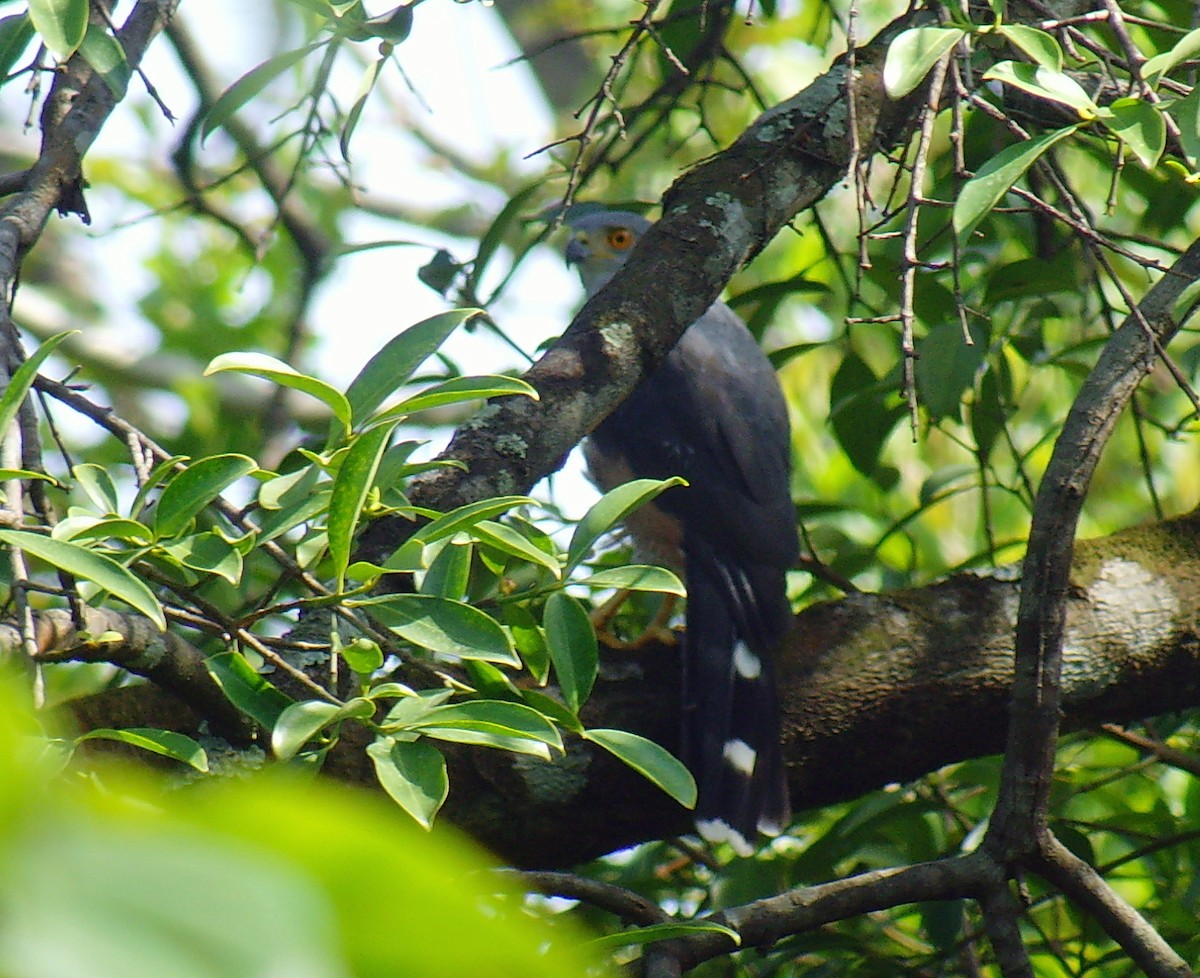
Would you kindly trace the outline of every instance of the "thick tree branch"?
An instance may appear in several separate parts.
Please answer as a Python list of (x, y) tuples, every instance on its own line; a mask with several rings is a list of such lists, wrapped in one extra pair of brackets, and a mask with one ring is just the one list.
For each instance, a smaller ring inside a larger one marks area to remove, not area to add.
[[(504, 398), (493, 401), (476, 418), (458, 430), (442, 457), (466, 463), (466, 469), (441, 467), (415, 482), (410, 496), (418, 504), (443, 511), (485, 497), (525, 491), (560, 465), (567, 453), (665, 357), (685, 328), (715, 300), (730, 277), (798, 213), (818, 201), (843, 177), (852, 158), (851, 117), (859, 127), (859, 147), (898, 146), (907, 136), (910, 118), (927, 97), (922, 87), (899, 102), (886, 98), (880, 74), (888, 43), (902, 30), (922, 21), (928, 14), (912, 14), (898, 20), (855, 53), (853, 78), (845, 55), (808, 88), (763, 114), (734, 144), (681, 177), (664, 198), (663, 214), (612, 282), (589, 300), (554, 346), (524, 376), (539, 391), (540, 399)], [(370, 526), (363, 537), (361, 556), (378, 560), (396, 547), (411, 523), (384, 519)], [(855, 94), (854, 113), (850, 111), (848, 92)]]
[[(808, 608), (799, 615), (781, 661), (785, 736), (793, 803), (798, 810), (849, 800), (888, 783), (906, 781), (954, 761), (1000, 752), (1004, 744), (1020, 581), (1012, 571), (986, 576), (965, 573), (935, 585), (881, 595), (861, 594)], [(1063, 685), (1065, 723), (1069, 730), (1200, 706), (1200, 515), (1130, 529), (1077, 547), (1068, 604)], [(568, 866), (633, 843), (690, 831), (690, 815), (632, 771), (604, 753), (574, 740), (566, 756), (550, 764), (502, 751), (450, 749), (452, 791), (444, 814), (513, 864), (534, 867)], [(678, 731), (678, 648), (655, 647), (636, 654), (609, 656), (584, 716), (587, 726), (630, 729), (674, 749)], [(325, 765), (330, 777), (374, 787), (374, 770), (362, 752), (368, 733), (349, 726)], [(91, 699), (83, 722), (100, 722), (101, 704)]]

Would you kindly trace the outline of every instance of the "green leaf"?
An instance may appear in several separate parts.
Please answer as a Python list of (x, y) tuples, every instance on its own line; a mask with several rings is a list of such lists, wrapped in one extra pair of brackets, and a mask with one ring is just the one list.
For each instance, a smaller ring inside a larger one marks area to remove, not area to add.
[(874, 372), (858, 355), (851, 351), (845, 355), (832, 380), (830, 390), (830, 421), (837, 441), (854, 467), (864, 475), (875, 477), (879, 470), (879, 457), (884, 444), (904, 411), (900, 408), (890, 406)]
[(23, 13), (0, 18), (0, 83), (6, 80), (17, 61), (28, 48), (35, 32), (34, 28), (27, 14)]
[(737, 946), (741, 946), (741, 937), (738, 932), (727, 926), (709, 920), (696, 920), (674, 923), (656, 924), (602, 936), (587, 942), (590, 948), (610, 952), (631, 946), (641, 946), (665, 940), (685, 939), (703, 933), (716, 933), (725, 935)]
[(145, 525), (137, 521), (120, 518), (107, 518), (101, 519), (89, 517), (73, 516), (60, 521), (50, 532), (53, 539), (78, 542), (89, 540), (119, 540), (139, 546), (151, 543), (154, 538), (153, 532)]
[(125, 95), (132, 72), (126, 60), (123, 46), (100, 24), (89, 23), (84, 39), (79, 48), (79, 53), (103, 79), (116, 99), (121, 100)]
[(596, 679), (598, 668), (598, 647), (595, 632), (587, 612), (579, 601), (561, 590), (549, 595), (545, 605), (544, 622), (550, 656), (564, 701), (570, 710), (576, 714), (587, 699)]
[(71, 473), (74, 480), (95, 505), (101, 515), (115, 515), (119, 513), (119, 499), (117, 490), (106, 468), (92, 463), (85, 463), (72, 467)]
[(538, 505), (537, 501), (527, 496), (502, 496), (470, 503), (440, 515), (431, 510), (420, 510), (420, 515), (429, 517), (431, 521), (415, 533), (413, 538), (425, 544), (431, 543), (459, 532), (470, 530), (477, 524), (519, 506)]
[(0, 529), (0, 541), (34, 556), (76, 577), (89, 581), (125, 602), (154, 622), (161, 632), (166, 630), (166, 622), (162, 608), (157, 599), (145, 584), (125, 567), (108, 557), (69, 542), (56, 540), (26, 531)]
[(381, 57), (368, 65), (360, 84), (353, 103), (342, 126), (339, 136), (339, 148), (344, 160), (350, 162), (349, 145), (353, 134), (358, 124), (365, 105), (377, 82), (380, 69), (386, 63), (387, 57)]
[(244, 105), (253, 99), (272, 81), (290, 68), (306, 58), (309, 54), (328, 43), (322, 40), (282, 53), (263, 62), (237, 80), (222, 93), (205, 115), (201, 130), (201, 143), (211, 133), (222, 126)]
[(354, 699), (342, 706), (322, 700), (315, 700), (292, 703), (281, 712), (272, 730), (271, 743), (273, 753), (281, 760), (288, 760), (296, 756), (309, 741), (320, 732), (349, 718), (368, 719), (374, 714), (374, 705), (366, 699)]
[(694, 808), (698, 796), (695, 781), (685, 765), (658, 744), (638, 735), (615, 729), (593, 729), (584, 731), (583, 737), (608, 751), (652, 782), (685, 808)]
[(483, 612), (465, 603), (431, 595), (417, 594), (390, 594), (347, 603), (353, 606), (368, 606), (371, 614), (397, 634), (416, 645), (434, 652), (466, 659), (478, 659), (519, 667), (520, 662), (504, 629), (492, 618)]
[(686, 480), (676, 477), (664, 480), (641, 479), (631, 481), (615, 488), (607, 493), (591, 507), (576, 527), (569, 545), (566, 570), (570, 572), (586, 558), (599, 538), (608, 533), (631, 512), (669, 488), (687, 485)]
[(537, 401), (538, 397), (536, 389), (522, 379), (501, 375), (486, 375), (484, 376), (458, 377), (435, 385), (401, 402), (384, 413), (381, 417), (412, 414), (420, 411), (452, 404), (500, 396), (515, 395), (527, 396)]
[(978, 171), (963, 187), (953, 208), (953, 224), (955, 232), (961, 243), (966, 243), (976, 227), (1042, 154), (1059, 141), (1074, 133), (1078, 127), (1070, 126), (1006, 148), (981, 167)]
[(504, 623), (526, 668), (540, 686), (548, 681), (551, 662), (545, 633), (527, 607), (516, 604), (506, 604), (502, 610)]
[(946, 417), (958, 417), (963, 396), (966, 391), (973, 389), (976, 375), (987, 357), (990, 332), (987, 324), (976, 321), (971, 325), (970, 332), (973, 342), (970, 346), (965, 342), (961, 327), (956, 321), (939, 324), (917, 343), (918, 358), (915, 364), (914, 373), (920, 400), (935, 423)]
[(1039, 97), (1066, 105), (1076, 110), (1081, 118), (1090, 121), (1096, 117), (1098, 108), (1079, 83), (1065, 73), (1042, 66), (1020, 62), (1004, 61), (996, 64), (983, 75), (984, 80), (999, 81)]
[(334, 574), (341, 583), (349, 563), (355, 529), (359, 521), (362, 509), (373, 486), (379, 464), (399, 419), (395, 419), (375, 426), (355, 438), (342, 461), (334, 480), (329, 506), (327, 529)]
[[(551, 721), (534, 709), (521, 703), (498, 700), (474, 700), (435, 707), (408, 728), (424, 735), (459, 742), (468, 742), (507, 748), (512, 740), (530, 740), (562, 752), (563, 744), (560, 733)], [(475, 733), (481, 735), (468, 741), (461, 741), (461, 733)]]
[(473, 550), (471, 544), (458, 544), (451, 542), (445, 545), (430, 566), (423, 579), (419, 591), (423, 594), (429, 594), (460, 601), (466, 594), (469, 580)]
[(48, 474), (22, 469), (0, 468), (0, 482), (11, 479), (30, 480), (39, 480), (54, 483), (58, 486), (58, 480)]
[(238, 709), (250, 717), (261, 727), (267, 730), (273, 729), (280, 715), (293, 703), (292, 699), (284, 694), (254, 670), (239, 652), (226, 652), (210, 656), (205, 661), (206, 667), (229, 701)]
[(154, 530), (159, 537), (171, 537), (185, 531), (193, 519), (197, 515), (228, 487), (240, 479), (257, 470), (257, 463), (246, 455), (228, 454), (208, 457), (195, 462), (173, 479), (163, 492), (156, 507)]
[(13, 374), (0, 400), (0, 434), (6, 431), (16, 416), (20, 405), (33, 382), (41, 365), (57, 346), (73, 333), (78, 331), (73, 330), (57, 334), (49, 338), (38, 347)]
[(357, 637), (337, 650), (338, 652), (354, 672), (360, 675), (370, 676), (384, 664), (384, 655), (378, 643), (363, 637)]
[(501, 244), (510, 227), (516, 220), (527, 200), (536, 194), (542, 192), (545, 184), (540, 180), (522, 189), (512, 196), (480, 240), (480, 245), (470, 267), (467, 279), (467, 293), (473, 295), (478, 292), (481, 279), (488, 265)]
[(512, 526), (489, 520), (482, 520), (471, 527), (468, 532), (477, 540), (514, 557), (545, 568), (557, 579), (561, 579), (562, 570), (557, 556), (546, 552)]
[(184, 567), (218, 576), (235, 586), (240, 582), (243, 569), (243, 561), (241, 553), (223, 537), (211, 530), (174, 539), (162, 545), (161, 552)]
[(91, 730), (79, 737), (78, 742), (99, 739), (121, 742), (184, 763), (201, 772), (208, 772), (209, 767), (206, 753), (196, 741), (185, 735), (176, 732), (154, 728), (137, 727), (120, 729), (99, 728)]
[(901, 99), (917, 88), (939, 60), (953, 49), (956, 44), (966, 36), (964, 31), (957, 28), (921, 27), (907, 30), (898, 35), (888, 48), (883, 73), (884, 86), (891, 99)]
[(378, 780), (389, 796), (425, 829), (431, 829), (435, 817), (448, 795), (449, 785), (444, 756), (433, 745), (421, 741), (409, 742), (381, 737), (367, 747), (367, 753), (373, 762)]
[(418, 270), (417, 275), (418, 279), (440, 295), (445, 296), (458, 274), (462, 271), (464, 266), (446, 249), (442, 248), (437, 250), (432, 259)]
[(482, 310), (470, 308), (450, 310), (422, 321), (408, 328), (388, 342), (362, 369), (349, 386), (345, 395), (350, 407), (354, 426), (359, 426), (393, 393), (406, 383), (419, 366), (438, 349), (454, 330), (469, 319), (483, 314)]
[(204, 372), (205, 377), (221, 372), (230, 371), (259, 377), (288, 388), (300, 391), (324, 403), (347, 432), (351, 425), (351, 408), (346, 396), (335, 388), (320, 379), (301, 373), (288, 364), (269, 355), (253, 352), (234, 352), (220, 355), (212, 360)]
[(1168, 109), (1169, 114), (1176, 120), (1180, 130), (1180, 142), (1188, 159), (1189, 165), (1193, 170), (1200, 169), (1200, 88), (1196, 88), (1184, 99), (1174, 102)]
[(1156, 106), (1136, 98), (1123, 98), (1115, 101), (1101, 111), (1101, 119), (1104, 125), (1120, 139), (1134, 154), (1146, 169), (1151, 170), (1156, 166), (1166, 148), (1166, 126), (1162, 113)]
[(1057, 40), (1048, 32), (1028, 26), (1011, 24), (1002, 24), (995, 29), (1029, 57), (1038, 65), (1060, 73), (1064, 63), (1063, 52)]
[(83, 40), (88, 26), (89, 0), (29, 0), (28, 12), (33, 25), (52, 54), (61, 62), (66, 60), (76, 51)]
[(677, 576), (669, 570), (658, 566), (632, 564), (600, 571), (580, 581), (582, 585), (595, 588), (614, 588), (635, 591), (645, 591), (665, 593), (680, 596), (686, 596), (686, 589)]
[(1142, 78), (1153, 85), (1157, 85), (1161, 78), (1179, 64), (1194, 58), (1200, 53), (1200, 28), (1191, 31), (1180, 38), (1170, 50), (1150, 58), (1141, 67)]

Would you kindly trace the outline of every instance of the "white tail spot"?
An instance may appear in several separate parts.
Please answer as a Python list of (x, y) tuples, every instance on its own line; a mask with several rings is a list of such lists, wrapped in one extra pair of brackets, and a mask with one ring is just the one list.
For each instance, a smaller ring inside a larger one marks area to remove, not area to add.
[(735, 644), (733, 659), (733, 664), (738, 675), (747, 680), (757, 679), (761, 675), (762, 667), (761, 660), (751, 652), (744, 642), (740, 641)]
[(726, 822), (718, 818), (699, 820), (696, 823), (697, 830), (703, 839), (711, 843), (728, 843), (740, 857), (748, 857), (754, 854), (754, 848), (741, 833), (733, 828)]
[(757, 758), (757, 752), (744, 741), (739, 739), (726, 741), (723, 750), (723, 757), (738, 771), (748, 777), (753, 776)]

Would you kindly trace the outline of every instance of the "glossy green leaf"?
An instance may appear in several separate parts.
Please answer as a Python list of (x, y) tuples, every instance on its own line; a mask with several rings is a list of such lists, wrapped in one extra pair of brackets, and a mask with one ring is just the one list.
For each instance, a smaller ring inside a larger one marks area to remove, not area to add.
[(1101, 112), (1101, 122), (1130, 149), (1144, 167), (1149, 170), (1155, 167), (1166, 149), (1167, 132), (1164, 118), (1160, 109), (1148, 102), (1134, 98), (1123, 98), (1113, 102)]
[(90, 463), (73, 466), (71, 473), (76, 485), (85, 492), (100, 514), (105, 515), (117, 515), (120, 509), (118, 492), (107, 469), (102, 466)]
[(1032, 140), (1007, 147), (981, 167), (963, 187), (953, 208), (953, 227), (961, 243), (967, 242), (972, 232), (1037, 159), (1056, 143), (1074, 133), (1077, 127), (1071, 126), (1045, 134)]
[(654, 498), (666, 489), (687, 484), (682, 478), (674, 477), (666, 480), (641, 479), (628, 482), (609, 491), (591, 507), (576, 527), (569, 545), (566, 571), (573, 570), (586, 558), (599, 538), (610, 532), (631, 512)]
[(397, 634), (416, 645), (434, 652), (469, 659), (480, 659), (516, 667), (520, 665), (507, 633), (495, 620), (483, 612), (465, 603), (431, 595), (417, 594), (390, 594), (352, 603), (356, 606), (369, 606), (370, 614)]
[(1180, 131), (1180, 142), (1189, 162), (1189, 166), (1194, 170), (1200, 169), (1200, 88), (1195, 88), (1187, 97), (1172, 104), (1168, 109), (1169, 114), (1175, 119)]
[(0, 482), (12, 479), (45, 481), (58, 484), (58, 480), (52, 476), (47, 474), (23, 469), (0, 468)]
[(205, 376), (227, 371), (241, 373), (266, 379), (279, 385), (305, 393), (325, 404), (346, 431), (351, 427), (351, 408), (346, 396), (335, 388), (320, 379), (301, 373), (283, 361), (265, 354), (253, 352), (234, 352), (220, 355), (212, 360), (204, 371)]
[(1034, 61), (1038, 65), (1056, 72), (1062, 71), (1064, 61), (1063, 52), (1058, 42), (1052, 34), (1037, 28), (1015, 24), (1002, 24), (996, 28), (997, 32), (1006, 38)]
[(459, 544), (451, 542), (446, 544), (431, 564), (421, 583), (420, 593), (434, 595), (455, 600), (462, 600), (466, 595), (472, 561), (473, 547), (469, 544)]
[(0, 433), (5, 432), (16, 416), (20, 405), (33, 382), (41, 365), (54, 350), (69, 336), (76, 331), (67, 331), (50, 337), (37, 348), (13, 374), (0, 399)]
[(322, 700), (315, 700), (292, 703), (283, 710), (274, 724), (271, 735), (272, 752), (281, 760), (288, 760), (296, 756), (310, 740), (322, 731), (349, 718), (368, 719), (374, 712), (374, 706), (366, 699), (354, 699), (342, 706)]
[(541, 743), (561, 753), (563, 749), (562, 737), (554, 724), (537, 711), (521, 703), (498, 700), (473, 700), (436, 707), (410, 726), (412, 730), (441, 739), (458, 740), (457, 733), (478, 732), (485, 739), (469, 741), (475, 743), (487, 743), (487, 736), (494, 735), (500, 742), (492, 746), (506, 746), (511, 739), (525, 739)]
[(503, 622), (525, 667), (539, 685), (544, 685), (548, 679), (551, 665), (548, 646), (544, 630), (526, 607), (518, 604), (508, 604), (503, 607)]
[(120, 518), (101, 518), (75, 515), (62, 520), (51, 529), (52, 539), (80, 542), (90, 540), (121, 540), (139, 546), (151, 543), (154, 538), (153, 532), (145, 525), (137, 521)]
[(242, 554), (222, 536), (211, 531), (176, 538), (160, 546), (161, 552), (181, 565), (201, 572), (215, 575), (236, 586), (240, 581), (243, 569)]
[(170, 537), (185, 531), (193, 519), (228, 487), (257, 469), (257, 463), (246, 455), (226, 454), (202, 459), (190, 465), (170, 482), (160, 497), (155, 513), (154, 530), (159, 537)]
[(90, 22), (78, 52), (103, 79), (115, 98), (121, 100), (125, 95), (132, 73), (121, 44), (103, 26)]
[(382, 736), (367, 747), (367, 754), (371, 758), (379, 782), (390, 797), (425, 829), (431, 829), (435, 817), (448, 795), (449, 783), (444, 756), (433, 745), (420, 741), (402, 741)]
[(349, 564), (355, 530), (368, 495), (373, 486), (380, 462), (398, 419), (374, 426), (355, 438), (342, 461), (334, 480), (329, 505), (327, 529), (334, 574), (341, 581)]
[(352, 382), (345, 393), (350, 407), (354, 426), (360, 426), (388, 397), (405, 384), (421, 364), (438, 350), (451, 333), (467, 320), (482, 314), (482, 310), (470, 308), (450, 310), (417, 323), (396, 336), (369, 360)]
[(660, 941), (668, 940), (685, 939), (703, 933), (712, 933), (721, 934), (729, 938), (735, 946), (740, 946), (741, 938), (738, 932), (727, 926), (709, 920), (694, 920), (651, 925), (622, 931), (596, 938), (588, 942), (588, 946), (596, 950), (612, 951), (631, 946), (642, 946)]
[(1063, 104), (1075, 109), (1082, 119), (1089, 120), (1096, 118), (1098, 108), (1079, 83), (1065, 73), (1042, 66), (1019, 62), (1005, 61), (995, 65), (984, 74), (984, 80), (1002, 82), (1039, 97)]
[(458, 377), (435, 385), (412, 397), (406, 399), (384, 413), (381, 417), (390, 417), (394, 415), (408, 415), (424, 410), (470, 401), (510, 395), (527, 396), (538, 400), (538, 394), (532, 386), (519, 378), (500, 375)]
[(236, 652), (226, 652), (210, 656), (205, 661), (205, 665), (215, 681), (232, 704), (266, 730), (271, 730), (284, 710), (294, 701), (275, 687), (263, 676), (255, 672), (243, 656)]
[(636, 734), (614, 729), (590, 729), (583, 733), (584, 738), (602, 747), (641, 774), (686, 808), (694, 808), (697, 797), (697, 788), (693, 777), (684, 764), (658, 744)]
[(579, 583), (592, 588), (615, 588), (624, 590), (657, 592), (686, 597), (686, 589), (678, 577), (671, 571), (659, 566), (631, 564), (603, 570), (583, 579)]
[(214, 131), (222, 126), (242, 107), (262, 92), (270, 82), (304, 59), (327, 42), (321, 41), (306, 45), (300, 48), (286, 51), (263, 62), (237, 80), (221, 94), (205, 115), (201, 129), (202, 142)]
[(0, 18), (0, 83), (7, 78), (18, 60), (25, 52), (34, 36), (35, 30), (27, 14), (21, 13)]
[(378, 643), (363, 637), (357, 637), (337, 650), (339, 654), (355, 673), (360, 675), (369, 676), (381, 667), (384, 662), (384, 655)]
[(544, 614), (544, 624), (549, 652), (560, 691), (566, 704), (571, 711), (577, 713), (590, 694), (598, 672), (598, 646), (594, 628), (586, 610), (579, 601), (562, 591), (557, 591), (547, 598)]
[(108, 557), (72, 543), (53, 539), (26, 531), (2, 529), (0, 533), (0, 542), (20, 549), (78, 578), (89, 581), (123, 601), (155, 623), (159, 630), (165, 631), (166, 623), (162, 608), (157, 599), (145, 584), (125, 567)]
[(1170, 50), (1150, 58), (1141, 67), (1142, 78), (1153, 85), (1157, 85), (1161, 78), (1175, 67), (1200, 55), (1200, 29), (1195, 29), (1182, 36)]
[(557, 580), (562, 577), (562, 568), (556, 555), (548, 553), (530, 540), (516, 528), (510, 525), (489, 520), (482, 520), (472, 526), (468, 532), (476, 539), (509, 555), (544, 568), (550, 572)]
[(61, 62), (67, 60), (77, 49), (83, 40), (88, 26), (89, 5), (88, 0), (29, 0), (28, 13), (33, 25), (52, 54)]
[(889, 46), (884, 65), (883, 78), (886, 91), (891, 98), (900, 99), (914, 91), (921, 83), (940, 59), (951, 51), (965, 36), (965, 32), (959, 28), (921, 27), (902, 31)]
[(201, 746), (190, 737), (173, 731), (142, 727), (118, 729), (100, 728), (90, 730), (78, 738), (79, 742), (99, 739), (120, 742), (184, 763), (201, 772), (209, 771), (207, 755)]
[(423, 543), (431, 543), (462, 531), (470, 530), (481, 521), (488, 520), (519, 506), (538, 505), (537, 501), (527, 496), (517, 496), (513, 495), (491, 498), (464, 505), (444, 514), (438, 514), (433, 511), (421, 511), (421, 515), (429, 517), (431, 521), (417, 531), (413, 538)]

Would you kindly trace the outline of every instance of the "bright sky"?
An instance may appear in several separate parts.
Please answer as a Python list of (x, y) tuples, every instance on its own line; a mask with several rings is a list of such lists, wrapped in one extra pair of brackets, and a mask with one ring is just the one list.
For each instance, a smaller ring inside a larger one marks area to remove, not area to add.
[[(412, 91), (391, 65), (380, 82), (397, 95), (420, 126), (465, 155), (483, 161), (503, 146), (516, 161), (552, 139), (551, 124), (525, 66), (499, 67), (518, 53), (495, 13), (483, 4), (430, 0), (417, 8), (412, 35), (396, 49)], [(343, 258), (321, 287), (309, 315), (317, 346), (299, 366), (342, 386), (349, 382), (365, 361), (399, 330), (447, 308), (447, 302), (417, 280), (416, 271), (432, 257), (429, 248), (413, 247), (367, 251)], [(473, 202), (487, 221), (506, 203), (500, 194), (469, 187), (430, 167), (427, 155), (404, 131), (403, 121), (385, 116), (382, 98), (369, 105), (352, 143), (356, 181), (370, 194), (427, 207)], [(155, 335), (141, 323), (134, 303), (153, 281), (136, 256), (150, 249), (155, 233), (152, 221), (124, 225), (142, 212), (119, 207), (119, 198), (98, 188), (89, 193), (95, 243), (86, 260), (95, 269), (111, 267), (114, 253), (123, 256), (120, 274), (95, 277), (115, 315), (109, 328), (85, 327), (85, 340), (108, 355), (137, 360)], [(530, 255), (492, 313), (527, 351), (564, 328), (581, 297), (580, 286), (555, 247)], [(240, 0), (208, 0), (181, 4), (181, 14), (226, 85), (270, 53), (262, 49), (267, 27), (253, 24), (254, 10)], [(178, 136), (168, 122), (157, 115), (152, 136), (131, 119), (132, 103), (149, 104), (136, 79), (128, 100), (119, 107), (92, 150), (92, 158), (166, 157)], [(497, 372), (522, 365), (518, 355), (483, 331), (457, 333), (445, 349), (468, 372)], [(447, 239), (421, 228), (405, 229), (360, 213), (346, 224), (347, 240), (356, 243), (399, 238), (445, 247), (461, 259), (472, 257), (477, 242)], [(182, 120), (191, 112), (195, 102), (165, 39), (153, 44), (143, 66), (168, 107)], [(575, 511), (593, 494), (576, 467), (558, 482), (557, 497), (578, 500)], [(332, 81), (344, 105), (353, 99), (360, 69), (347, 63)], [(28, 101), (18, 84), (4, 89), (11, 117), (24, 117)], [(19, 300), (46, 314), (49, 305), (28, 289)], [(170, 416), (182, 409), (177, 399), (163, 394), (161, 408)], [(519, 164), (533, 176), (543, 171), (543, 159)], [(507, 270), (505, 254), (492, 261), (494, 277)], [(256, 292), (252, 275), (243, 290), (250, 305)], [(36, 148), (37, 132), (31, 130), (23, 139), (30, 152)], [(213, 145), (221, 137), (213, 135), (208, 146), (217, 160), (225, 157)]]

